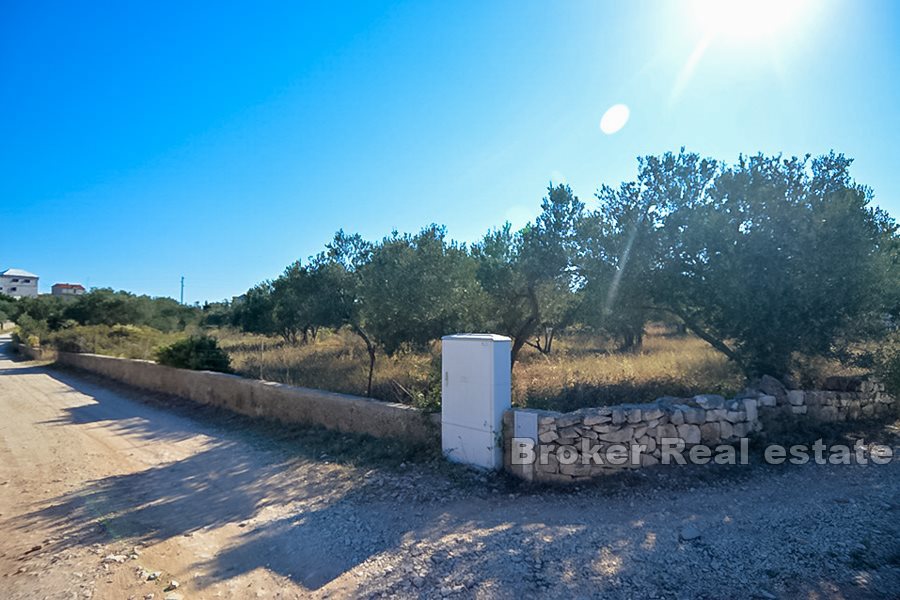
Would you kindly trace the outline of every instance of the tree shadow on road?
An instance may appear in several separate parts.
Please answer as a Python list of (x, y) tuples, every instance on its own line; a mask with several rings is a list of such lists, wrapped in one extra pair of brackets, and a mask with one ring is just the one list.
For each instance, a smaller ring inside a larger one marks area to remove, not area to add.
[[(44, 551), (55, 552), (96, 543), (157, 543), (189, 534), (204, 535), (223, 529), (230, 538), (215, 557), (195, 556), (185, 570), (202, 574), (194, 584), (200, 590), (263, 567), (311, 591), (326, 591), (341, 585), (353, 596), (355, 581), (345, 575), (357, 568), (365, 572), (365, 592), (412, 597), (443, 589), (461, 596), (511, 597), (515, 595), (631, 597), (653, 595), (667, 599), (708, 582), (707, 597), (746, 596), (771, 582), (844, 589), (850, 584), (834, 582), (844, 563), (815, 546), (807, 548), (802, 536), (813, 535), (855, 543), (851, 516), (870, 510), (862, 502), (835, 503), (834, 494), (847, 495), (824, 480), (796, 479), (810, 485), (804, 492), (771, 499), (774, 482), (765, 488), (743, 470), (709, 469), (617, 477), (578, 489), (536, 489), (496, 477), (445, 471), (416, 463), (404, 468), (379, 460), (377, 440), (307, 428), (276, 426), (177, 403), (174, 416), (158, 409), (132, 405), (75, 375), (52, 374), (95, 403), (118, 406), (122, 416), (106, 425), (142, 438), (171, 444), (180, 435), (205, 435), (206, 441), (185, 458), (137, 472), (100, 478), (4, 523), (3, 528), (49, 529), (53, 538)], [(60, 426), (100, 425), (100, 415), (75, 407), (59, 420)], [(891, 513), (870, 516), (892, 541), (900, 536)], [(770, 503), (781, 503), (791, 501), (775, 529), (767, 525)], [(682, 526), (693, 523), (703, 535), (688, 542), (679, 538)], [(733, 556), (743, 556), (737, 576), (732, 566)], [(822, 575), (809, 582), (810, 572)]]

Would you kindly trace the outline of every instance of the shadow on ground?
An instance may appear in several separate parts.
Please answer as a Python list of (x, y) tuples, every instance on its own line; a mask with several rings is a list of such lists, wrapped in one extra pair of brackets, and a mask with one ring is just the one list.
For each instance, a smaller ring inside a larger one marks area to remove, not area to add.
[[(152, 543), (224, 529), (233, 537), (219, 553), (185, 568), (204, 574), (195, 584), (201, 589), (263, 567), (311, 590), (318, 590), (352, 571), (361, 576), (367, 593), (414, 595), (444, 589), (464, 597), (479, 594), (501, 597), (531, 595), (677, 598), (685, 590), (706, 588), (707, 597), (739, 597), (769, 587), (802, 589), (837, 597), (877, 597), (850, 581), (854, 574), (878, 572), (900, 556), (897, 510), (871, 511), (866, 495), (880, 493), (877, 479), (859, 479), (871, 487), (847, 491), (803, 470), (703, 470), (622, 476), (580, 489), (537, 489), (503, 479), (439, 467), (429, 458), (402, 468), (379, 441), (310, 429), (264, 424), (155, 396), (147, 401), (173, 409), (175, 415), (120, 398), (123, 392), (70, 373), (24, 366), (17, 374), (53, 377), (91, 401), (68, 409), (53, 425), (104, 427), (161, 444), (201, 434), (209, 439), (197, 452), (183, 459), (136, 472), (92, 481), (3, 525), (23, 529), (49, 527), (55, 540), (46, 550), (53, 552), (100, 542)], [(841, 541), (840, 547), (866, 547), (872, 564), (852, 564), (829, 544), (809, 543), (810, 538)], [(692, 523), (703, 535), (692, 542), (680, 539), (681, 529)], [(863, 514), (884, 537), (853, 528)]]

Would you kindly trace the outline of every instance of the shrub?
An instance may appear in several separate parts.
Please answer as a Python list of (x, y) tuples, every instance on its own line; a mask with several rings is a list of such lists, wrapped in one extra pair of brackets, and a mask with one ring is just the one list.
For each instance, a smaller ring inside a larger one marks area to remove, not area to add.
[(217, 339), (202, 334), (201, 336), (193, 336), (176, 342), (159, 350), (157, 354), (157, 361), (161, 364), (174, 367), (196, 370), (205, 370), (225, 372), (230, 372), (230, 359), (228, 354), (218, 346)]
[(882, 346), (876, 360), (876, 372), (885, 385), (886, 391), (896, 397), (900, 397), (900, 334), (895, 334), (892, 338), (886, 341)]
[(172, 343), (182, 336), (178, 334), (166, 334), (151, 327), (130, 325), (98, 325), (82, 326), (67, 322), (65, 328), (50, 333), (45, 340), (59, 351), (81, 353), (90, 353), (140, 359), (153, 359), (159, 348)]
[(14, 339), (19, 342), (34, 347), (38, 347), (43, 339), (48, 333), (48, 327), (46, 321), (33, 318), (27, 315), (21, 315), (17, 321), (17, 328), (14, 335)]

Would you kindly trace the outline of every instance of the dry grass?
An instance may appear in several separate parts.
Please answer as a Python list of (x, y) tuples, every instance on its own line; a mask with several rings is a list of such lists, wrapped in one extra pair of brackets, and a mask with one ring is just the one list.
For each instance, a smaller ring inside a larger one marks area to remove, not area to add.
[(513, 384), (513, 399), (516, 404), (529, 407), (565, 410), (627, 402), (639, 403), (651, 401), (662, 396), (689, 396), (699, 393), (733, 394), (743, 387), (744, 378), (733, 364), (703, 341), (691, 336), (676, 336), (657, 326), (648, 330), (640, 353), (618, 353), (609, 345), (595, 338), (576, 336), (563, 340), (550, 357), (534, 352), (527, 354), (516, 368)]
[[(561, 410), (623, 402), (647, 402), (661, 396), (687, 396), (699, 393), (733, 393), (743, 386), (743, 377), (724, 357), (697, 338), (673, 335), (657, 327), (649, 330), (641, 353), (615, 353), (606, 341), (595, 337), (575, 335), (560, 339), (552, 355), (546, 356), (529, 349), (524, 351), (513, 377), (513, 400), (516, 405)], [(274, 338), (219, 331), (220, 344), (231, 354), (233, 368), (242, 375), (304, 386), (354, 394), (364, 394), (367, 372), (367, 358), (361, 342), (348, 332), (322, 334), (319, 340), (306, 346), (290, 346)], [(440, 393), (440, 348), (436, 344), (428, 353), (408, 353), (392, 357), (379, 354), (374, 377), (373, 396), (382, 400), (395, 401), (430, 408), (438, 408)]]
[[(359, 395), (365, 395), (368, 371), (368, 357), (361, 341), (350, 332), (321, 332), (317, 341), (306, 345), (292, 346), (277, 338), (221, 331), (216, 334), (222, 347), (230, 354), (235, 372), (245, 376), (301, 386)], [(373, 396), (379, 399), (426, 407), (439, 405), (440, 362), (438, 353), (406, 354), (390, 357), (378, 354), (373, 382)]]

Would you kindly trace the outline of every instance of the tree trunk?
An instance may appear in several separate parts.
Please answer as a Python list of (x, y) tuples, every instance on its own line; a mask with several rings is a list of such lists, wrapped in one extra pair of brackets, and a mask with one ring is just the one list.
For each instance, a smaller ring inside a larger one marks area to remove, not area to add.
[(623, 342), (619, 351), (637, 353), (642, 350), (643, 334), (643, 329), (639, 327), (640, 328), (628, 328), (623, 333)]
[(511, 353), (511, 369), (513, 368), (517, 360), (519, 353), (526, 343), (534, 334), (540, 320), (540, 311), (536, 293), (533, 287), (529, 287), (526, 293), (531, 309), (531, 314), (513, 335), (513, 339)]
[(369, 359), (369, 366), (367, 386), (366, 396), (371, 398), (372, 388), (372, 384), (374, 368), (376, 360), (376, 349), (371, 339), (365, 331), (359, 325), (352, 325), (354, 332), (365, 342)]
[(555, 331), (553, 327), (546, 327), (544, 337), (544, 349), (543, 353), (546, 355), (550, 354), (552, 350), (552, 344), (554, 339), (554, 335)]

